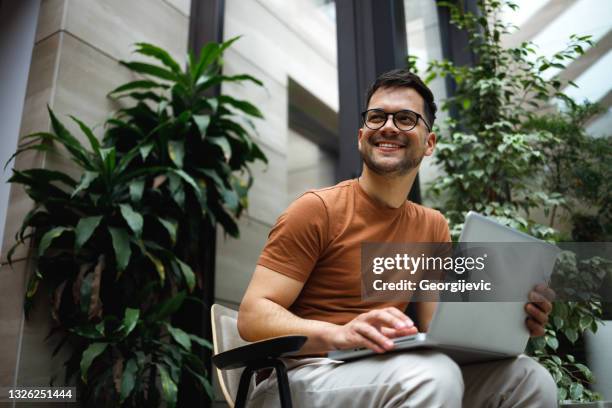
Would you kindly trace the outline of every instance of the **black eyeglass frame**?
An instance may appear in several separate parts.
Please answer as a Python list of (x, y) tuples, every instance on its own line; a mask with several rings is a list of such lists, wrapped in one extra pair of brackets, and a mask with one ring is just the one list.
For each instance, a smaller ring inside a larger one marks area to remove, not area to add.
[[(385, 125), (388, 120), (388, 115), (392, 115), (392, 120), (394, 125), (398, 130), (403, 131), (409, 131), (415, 128), (418, 124), (419, 120), (423, 122), (429, 132), (432, 132), (431, 128), (426, 121), (424, 117), (420, 114), (414, 111), (407, 109), (400, 110), (395, 112), (387, 112), (381, 109), (376, 108), (372, 108), (362, 112), (361, 114), (364, 126), (372, 130), (377, 130), (381, 128)], [(416, 115), (417, 119), (412, 127), (408, 129), (401, 129), (397, 124), (395, 120), (397, 114), (402, 112), (409, 112)], [(372, 128), (367, 125), (366, 116), (369, 111), (376, 111), (381, 112), (385, 114), (385, 121), (380, 126), (376, 128)]]

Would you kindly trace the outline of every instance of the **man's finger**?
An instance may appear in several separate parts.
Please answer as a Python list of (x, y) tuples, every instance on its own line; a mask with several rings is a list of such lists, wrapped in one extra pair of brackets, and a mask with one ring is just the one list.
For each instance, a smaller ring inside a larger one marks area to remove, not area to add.
[(390, 307), (386, 309), (384, 309), (406, 323), (407, 327), (414, 326), (414, 322), (404, 313), (398, 309), (394, 307)]
[(529, 300), (542, 310), (543, 312), (547, 314), (551, 312), (552, 310), (552, 305), (548, 299), (539, 292), (533, 291), (531, 291), (528, 296)]
[(526, 325), (530, 333), (531, 338), (532, 337), (537, 337), (541, 336), (545, 334), (545, 330), (543, 326), (536, 322), (531, 318), (527, 318), (526, 321)]
[(548, 317), (547, 313), (545, 313), (532, 303), (528, 303), (525, 307), (527, 314), (532, 318), (538, 323), (544, 326), (546, 325), (548, 321)]
[(539, 293), (545, 297), (548, 301), (552, 302), (556, 298), (556, 294), (553, 289), (552, 289), (548, 286), (545, 284), (539, 284), (535, 287), (535, 291)]
[(359, 335), (364, 337), (371, 342), (375, 343), (379, 347), (384, 351), (392, 349), (394, 347), (394, 343), (387, 337), (370, 324), (366, 322), (360, 322), (355, 325), (355, 329)]
[(379, 309), (368, 313), (366, 320), (370, 323), (374, 323), (380, 325), (385, 325), (385, 326), (397, 329), (402, 329), (413, 326), (411, 321), (408, 322), (403, 319), (399, 318), (387, 310), (385, 309)]

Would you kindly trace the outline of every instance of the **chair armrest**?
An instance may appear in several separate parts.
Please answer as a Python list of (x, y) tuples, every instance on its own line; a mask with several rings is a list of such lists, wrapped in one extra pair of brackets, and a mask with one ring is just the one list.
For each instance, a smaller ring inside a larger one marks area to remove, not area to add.
[(299, 351), (307, 340), (306, 336), (295, 335), (291, 336), (285, 336), (272, 338), (256, 342), (220, 353), (212, 357), (213, 363), (220, 369), (232, 369), (244, 367), (252, 363), (259, 362), (262, 360), (274, 359), (292, 353)]

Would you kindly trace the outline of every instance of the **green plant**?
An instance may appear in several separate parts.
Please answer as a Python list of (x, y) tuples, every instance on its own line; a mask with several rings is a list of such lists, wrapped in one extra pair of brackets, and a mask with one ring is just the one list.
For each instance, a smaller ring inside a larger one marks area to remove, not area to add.
[(211, 348), (210, 342), (172, 326), (170, 318), (187, 301), (199, 301), (189, 295), (202, 281), (192, 266), (200, 244), (200, 227), (218, 222), (233, 236), (239, 235), (235, 220), (247, 205), (246, 194), (252, 182), (247, 163), (266, 158), (238, 121), (239, 116), (232, 109), (257, 117), (263, 116), (256, 107), (247, 102), (226, 96), (206, 96), (211, 87), (224, 81), (259, 81), (247, 75), (228, 77), (221, 74), (221, 55), (236, 39), (221, 44), (211, 43), (204, 47), (198, 60), (192, 54), (184, 71), (164, 50), (149, 44), (137, 44), (136, 53), (159, 60), (161, 65), (138, 62), (122, 62), (128, 68), (156, 79), (142, 79), (125, 84), (111, 92), (119, 97), (130, 97), (134, 104), (120, 110), (109, 120), (101, 143), (86, 124), (72, 117), (89, 143), (88, 149), (49, 111), (53, 131), (27, 135), (15, 155), (31, 150), (52, 154), (64, 154), (82, 174), (78, 182), (65, 172), (47, 169), (14, 170), (10, 182), (22, 185), (36, 206), (27, 215), (17, 236), (17, 243), (8, 255), (9, 261), (15, 248), (30, 237), (35, 247), (36, 270), (30, 278), (25, 303), (28, 310), (40, 284), (49, 289), (52, 316), (57, 325), (52, 332), (63, 335), (60, 345), (71, 344), (71, 356), (66, 365), (66, 381), (76, 377), (84, 403), (88, 406), (159, 406), (163, 401), (170, 407), (175, 405), (182, 375), (190, 376), (211, 396), (212, 391), (204, 364), (198, 355), (198, 348)]
[[(561, 238), (561, 234), (551, 226), (536, 222), (532, 216), (535, 210), (543, 210), (547, 215), (560, 206), (571, 206), (568, 191), (551, 187), (549, 170), (551, 149), (568, 141), (554, 130), (536, 126), (539, 109), (549, 107), (559, 100), (576, 105), (562, 91), (565, 86), (574, 84), (555, 77), (548, 79), (543, 74), (553, 68), (561, 69), (584, 52), (584, 46), (591, 45), (590, 36), (571, 36), (567, 47), (549, 57), (540, 56), (534, 44), (525, 41), (517, 47), (505, 48), (500, 39), (513, 28), (501, 19), (500, 13), (505, 6), (516, 10), (517, 5), (508, 0), (478, 0), (479, 14), (469, 13), (450, 1), (437, 3), (450, 8), (451, 22), (468, 33), (470, 47), (478, 59), (473, 66), (457, 66), (448, 61), (433, 61), (428, 65), (426, 81), (449, 75), (455, 86), (454, 95), (443, 103), (442, 108), (457, 113), (445, 126), (444, 137), (440, 138), (437, 147), (436, 162), (444, 173), (431, 183), (430, 193), (450, 222), (452, 237), (457, 238), (462, 228), (465, 215), (470, 210), (481, 212), (505, 224), (551, 242)], [(551, 373), (557, 382), (560, 401), (569, 398), (578, 401), (596, 400), (597, 396), (585, 387), (591, 379), (591, 371), (569, 355), (560, 355), (559, 340), (561, 336), (573, 343), (583, 330), (595, 330), (601, 311), (601, 304), (596, 297), (587, 302), (556, 302), (545, 337), (531, 340), (528, 349)], [(587, 268), (580, 261), (574, 268)], [(407, 65), (415, 67), (414, 61), (409, 59)]]
[[(547, 190), (556, 192), (565, 198), (558, 204), (566, 213), (573, 227), (571, 238), (575, 241), (609, 241), (612, 237), (612, 181), (609, 176), (612, 166), (612, 136), (594, 138), (588, 135), (585, 130), (586, 123), (603, 109), (599, 106), (588, 102), (578, 104), (567, 100), (564, 109), (559, 112), (552, 112), (532, 117), (525, 124), (525, 128), (550, 133), (551, 137), (542, 146), (542, 150), (547, 160), (544, 179)], [(550, 214), (549, 226), (554, 227), (558, 206), (554, 205)]]

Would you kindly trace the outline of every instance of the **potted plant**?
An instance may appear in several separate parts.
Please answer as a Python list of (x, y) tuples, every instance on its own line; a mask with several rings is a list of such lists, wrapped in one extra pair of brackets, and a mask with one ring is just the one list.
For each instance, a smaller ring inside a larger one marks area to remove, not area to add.
[(72, 116), (90, 146), (86, 148), (49, 109), (52, 131), (27, 135), (15, 155), (31, 150), (56, 153), (58, 144), (81, 174), (79, 181), (62, 171), (47, 169), (14, 170), (10, 182), (22, 185), (36, 206), (24, 218), (16, 246), (30, 238), (34, 244), (35, 270), (30, 277), (25, 302), (26, 312), (41, 282), (51, 293), (51, 314), (56, 324), (53, 332), (64, 337), (60, 345), (70, 344), (71, 356), (66, 365), (66, 381), (75, 380), (84, 404), (90, 406), (175, 406), (182, 376), (191, 377), (212, 397), (212, 391), (204, 363), (198, 355), (198, 348), (211, 348), (210, 342), (172, 325), (171, 318), (185, 302), (198, 301), (189, 295), (201, 282), (191, 265), (199, 244), (199, 228), (206, 223), (220, 223), (230, 235), (238, 236), (236, 219), (247, 205), (246, 196), (252, 180), (247, 163), (266, 158), (239, 121), (240, 112), (257, 118), (263, 115), (250, 103), (223, 95), (216, 97), (206, 96), (209, 88), (224, 81), (250, 81), (260, 85), (259, 81), (247, 75), (229, 77), (221, 74), (221, 56), (236, 38), (221, 44), (208, 44), (197, 59), (191, 54), (185, 70), (163, 50), (153, 45), (142, 43), (136, 45), (137, 54), (156, 59), (161, 65), (139, 61), (122, 63), (133, 71), (147, 76), (114, 89), (110, 95), (129, 98), (133, 102), (108, 120), (103, 138), (100, 142), (87, 125)]

